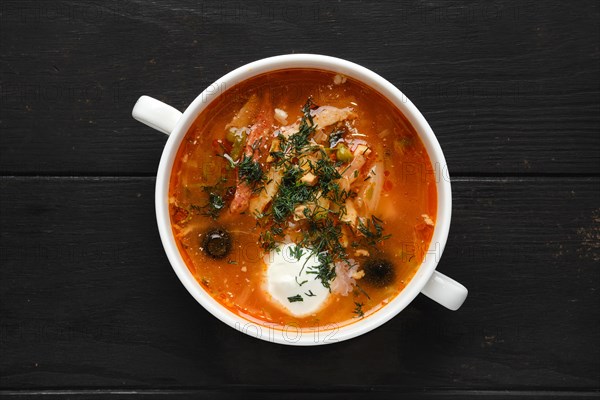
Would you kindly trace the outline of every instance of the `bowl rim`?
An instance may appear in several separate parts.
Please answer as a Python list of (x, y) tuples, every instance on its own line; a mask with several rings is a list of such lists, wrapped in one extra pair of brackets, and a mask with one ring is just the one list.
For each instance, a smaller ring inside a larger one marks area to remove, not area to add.
[[(445, 247), (450, 227), (452, 204), (450, 179), (445, 158), (436, 136), (420, 111), (397, 87), (373, 71), (350, 61), (330, 56), (314, 54), (288, 54), (261, 59), (242, 66), (226, 74), (202, 91), (186, 109), (171, 133), (163, 150), (158, 168), (155, 191), (155, 208), (160, 237), (171, 266), (186, 289), (207, 311), (229, 326), (255, 338), (281, 344), (305, 346), (336, 343), (362, 335), (382, 325), (398, 314), (419, 294), (434, 272)], [(407, 286), (387, 304), (375, 312), (358, 321), (339, 327), (332, 325), (314, 328), (301, 328), (291, 325), (282, 330), (266, 322), (252, 321), (236, 314), (223, 306), (202, 288), (188, 268), (177, 247), (171, 226), (168, 205), (168, 193), (171, 171), (178, 149), (185, 135), (199, 114), (215, 99), (227, 90), (239, 83), (257, 75), (284, 69), (318, 69), (342, 74), (355, 79), (380, 93), (402, 112), (418, 134), (426, 149), (434, 170), (437, 192), (437, 212), (436, 225), (426, 256)]]

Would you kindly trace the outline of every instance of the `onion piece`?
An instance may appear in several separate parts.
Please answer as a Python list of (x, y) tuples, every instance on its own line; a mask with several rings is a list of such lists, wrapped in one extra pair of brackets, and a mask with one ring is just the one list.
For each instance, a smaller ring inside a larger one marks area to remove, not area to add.
[(371, 168), (367, 176), (370, 177), (365, 183), (362, 188), (359, 196), (362, 200), (367, 214), (372, 215), (376, 214), (376, 210), (379, 204), (380, 199), (384, 182), (385, 181), (384, 166), (383, 162), (376, 162)]
[(264, 190), (261, 190), (258, 196), (251, 198), (249, 205), (250, 211), (254, 214), (262, 214), (267, 206), (272, 200), (277, 193), (279, 186), (283, 176), (282, 172), (278, 169), (274, 168), (270, 168), (268, 175), (267, 182), (264, 187)]

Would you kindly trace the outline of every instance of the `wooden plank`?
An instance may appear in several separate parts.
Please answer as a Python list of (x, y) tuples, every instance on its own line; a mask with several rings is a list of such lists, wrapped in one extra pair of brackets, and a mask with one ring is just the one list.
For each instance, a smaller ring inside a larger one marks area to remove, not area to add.
[(367, 66), (397, 85), (421, 109), (440, 139), (452, 173), (598, 174), (600, 147), (600, 72), (597, 23), (600, 13), (594, 1), (579, 1), (577, 7), (565, 2), (497, 1), (490, 3), (433, 0), (425, 3), (406, 1), (324, 3), (312, 0), (302, 1), (221, 2), (214, 0), (140, 3), (136, 1), (76, 2), (46, 2), (11, 0), (2, 3), (1, 50), (0, 172), (6, 175), (38, 173), (68, 175), (151, 175), (155, 170), (166, 138), (133, 121), (129, 114), (137, 97), (148, 93), (182, 110), (211, 82), (234, 68), (263, 57), (294, 52), (322, 53), (345, 58)]
[(599, 292), (598, 249), (600, 179), (498, 178), (463, 178), (454, 181), (454, 213), (450, 239), (439, 269), (467, 285), (471, 295), (460, 311), (450, 312), (421, 296), (399, 316), (370, 334), (339, 344), (316, 348), (298, 348), (275, 345), (244, 336), (213, 318), (183, 289), (164, 256), (153, 216), (153, 178), (88, 178), (4, 177), (0, 179), (0, 340), (0, 387), (9, 390), (41, 388), (181, 388), (217, 390), (233, 385), (322, 388), (331, 387), (393, 387), (407, 391), (455, 388), (537, 390), (591, 390), (599, 388)]

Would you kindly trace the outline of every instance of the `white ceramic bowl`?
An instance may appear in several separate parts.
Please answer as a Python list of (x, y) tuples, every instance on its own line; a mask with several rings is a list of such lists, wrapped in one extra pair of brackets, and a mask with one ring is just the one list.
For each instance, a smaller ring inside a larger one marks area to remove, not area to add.
[[(202, 92), (182, 114), (174, 108), (148, 96), (142, 96), (134, 106), (132, 114), (135, 119), (170, 136), (163, 151), (157, 175), (155, 202), (158, 226), (164, 249), (175, 272), (190, 294), (206, 309), (216, 317), (235, 329), (254, 337), (276, 343), (292, 345), (315, 345), (333, 343), (359, 336), (378, 327), (402, 311), (420, 292), (451, 310), (459, 309), (468, 293), (464, 286), (435, 270), (445, 246), (449, 232), (452, 204), (450, 181), (445, 159), (440, 146), (432, 130), (420, 112), (401, 91), (379, 75), (357, 64), (341, 59), (322, 55), (302, 54), (291, 54), (262, 59), (243, 66), (225, 75)], [(404, 290), (380, 310), (354, 323), (340, 327), (331, 325), (316, 328), (302, 328), (292, 325), (279, 329), (268, 323), (251, 322), (233, 313), (221, 305), (204, 290), (189, 270), (179, 252), (171, 229), (168, 202), (169, 179), (175, 156), (182, 140), (196, 118), (211, 102), (225, 91), (238, 83), (263, 73), (290, 68), (311, 68), (336, 72), (360, 81), (379, 92), (393, 103), (406, 117), (418, 133), (431, 159), (437, 184), (438, 206), (436, 223), (429, 250), (421, 266)]]

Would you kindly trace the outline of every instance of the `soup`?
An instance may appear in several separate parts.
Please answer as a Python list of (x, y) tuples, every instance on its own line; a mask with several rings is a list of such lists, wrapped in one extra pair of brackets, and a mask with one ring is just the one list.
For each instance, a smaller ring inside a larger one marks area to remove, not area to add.
[(415, 131), (398, 109), (376, 91), (351, 78), (322, 70), (294, 69), (259, 75), (226, 90), (199, 115), (181, 143), (170, 177), (169, 202), (172, 229), (181, 254), (191, 272), (206, 291), (223, 306), (250, 321), (282, 326), (313, 327), (350, 324), (376, 312), (402, 291), (421, 264), (429, 246), (435, 224), (437, 205), (435, 177), (427, 152)]

